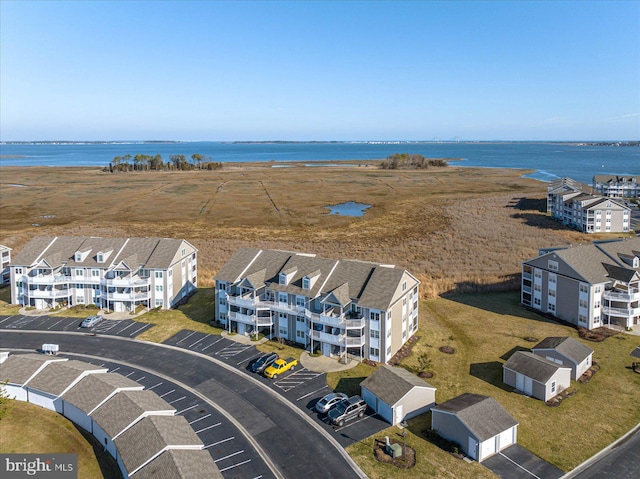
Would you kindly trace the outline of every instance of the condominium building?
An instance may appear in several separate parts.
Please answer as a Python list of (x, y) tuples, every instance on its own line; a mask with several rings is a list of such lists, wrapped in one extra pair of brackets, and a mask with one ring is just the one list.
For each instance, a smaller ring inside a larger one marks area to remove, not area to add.
[(601, 195), (613, 198), (636, 198), (640, 197), (640, 182), (638, 182), (638, 177), (634, 176), (602, 175), (594, 175), (593, 180), (593, 188)]
[(548, 195), (547, 208), (553, 219), (561, 222), (565, 225), (585, 233), (609, 232), (613, 233), (630, 231), (631, 210), (622, 201), (606, 197), (593, 195), (587, 191), (591, 189), (586, 185), (575, 182), (569, 178), (564, 178), (551, 183), (548, 187)]
[(340, 357), (348, 355), (386, 363), (418, 329), (418, 290), (420, 282), (406, 270), (389, 265), (353, 260), (341, 260), (320, 258), (310, 254), (272, 250), (242, 249), (237, 251), (215, 276), (216, 318), (230, 330), (247, 335), (262, 333), (299, 343), (312, 352), (318, 351), (327, 356)]
[(525, 305), (554, 316), (570, 323), (590, 329), (605, 326), (616, 326), (620, 328), (632, 328), (640, 325), (640, 237), (594, 242), (590, 244), (541, 249), (538, 257), (523, 262), (522, 269), (521, 302)]
[(135, 311), (139, 307), (169, 309), (197, 287), (197, 249), (185, 240), (165, 238), (117, 238), (40, 236), (32, 239), (16, 256), (10, 264), (11, 303), (43, 309), (66, 305), (70, 306), (93, 304), (103, 309), (119, 312)]
[(12, 248), (2, 245), (0, 245), (0, 284), (8, 283), (10, 278), (8, 265), (11, 261), (11, 254)]

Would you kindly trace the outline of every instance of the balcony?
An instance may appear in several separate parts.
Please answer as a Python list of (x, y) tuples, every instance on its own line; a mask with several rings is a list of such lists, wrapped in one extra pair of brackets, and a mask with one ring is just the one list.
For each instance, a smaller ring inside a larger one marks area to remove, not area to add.
[[(112, 279), (106, 279), (101, 281), (108, 286), (120, 287), (124, 287), (143, 286), (150, 285), (150, 279), (130, 278), (116, 278)], [(81, 280), (77, 280), (81, 282)]]
[(42, 284), (46, 285), (51, 284), (67, 283), (71, 281), (71, 276), (55, 275), (43, 275), (33, 276), (23, 275), (23, 281), (30, 284)]
[(609, 316), (613, 316), (627, 318), (633, 318), (640, 315), (640, 308), (627, 308), (629, 309), (621, 308), (616, 308), (605, 306), (603, 308), (603, 313)]
[(46, 291), (40, 290), (29, 290), (28, 294), (30, 298), (61, 298), (69, 296), (69, 290), (65, 289), (66, 290), (50, 290)]
[(365, 337), (363, 336), (351, 337), (344, 334), (331, 334), (320, 331), (311, 330), (307, 332), (309, 337), (314, 340), (332, 344), (341, 346), (352, 347), (362, 347), (365, 343)]
[(109, 293), (102, 293), (101, 297), (105, 298), (109, 300), (120, 301), (138, 301), (147, 300), (151, 298), (150, 292), (125, 293), (111, 292)]
[(632, 289), (627, 292), (611, 291), (605, 291), (603, 295), (604, 299), (616, 301), (626, 301), (624, 302), (639, 301), (640, 299), (640, 293), (637, 289)]
[(329, 326), (336, 327), (343, 329), (360, 329), (364, 328), (366, 323), (364, 318), (359, 315), (355, 315), (350, 312), (344, 313), (339, 315), (323, 313), (313, 313), (308, 310), (305, 310), (305, 315), (314, 322)]
[(268, 326), (272, 326), (273, 322), (271, 317), (263, 317), (255, 315), (251, 315), (243, 314), (236, 312), (229, 312), (228, 316), (230, 320), (235, 321), (246, 324), (250, 324), (259, 327)]

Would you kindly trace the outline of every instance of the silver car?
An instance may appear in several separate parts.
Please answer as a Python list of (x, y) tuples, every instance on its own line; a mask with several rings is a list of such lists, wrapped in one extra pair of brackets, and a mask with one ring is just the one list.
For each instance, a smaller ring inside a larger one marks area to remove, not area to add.
[(91, 328), (95, 326), (100, 323), (103, 319), (103, 317), (98, 315), (96, 316), (91, 316), (83, 320), (80, 326), (80, 327), (85, 328)]
[(333, 407), (343, 400), (348, 398), (347, 394), (341, 393), (330, 393), (318, 401), (315, 406), (316, 410), (320, 413), (326, 413)]

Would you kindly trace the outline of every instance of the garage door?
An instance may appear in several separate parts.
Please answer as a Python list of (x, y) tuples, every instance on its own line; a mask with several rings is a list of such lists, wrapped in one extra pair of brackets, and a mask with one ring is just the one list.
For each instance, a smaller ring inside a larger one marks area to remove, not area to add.
[(496, 452), (496, 441), (497, 437), (493, 437), (482, 442), (480, 449), (480, 461), (493, 454)]
[(508, 430), (502, 432), (498, 437), (499, 442), (498, 447), (498, 451), (499, 451), (507, 447), (512, 444), (513, 444), (514, 429), (513, 428), (509, 428)]

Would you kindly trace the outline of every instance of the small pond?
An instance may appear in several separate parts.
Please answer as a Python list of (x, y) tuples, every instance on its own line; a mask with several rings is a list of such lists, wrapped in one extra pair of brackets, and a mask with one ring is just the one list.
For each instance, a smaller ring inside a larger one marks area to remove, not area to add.
[(353, 202), (348, 202), (340, 204), (325, 207), (330, 209), (330, 214), (334, 214), (346, 216), (363, 216), (366, 210), (372, 206), (370, 205)]

